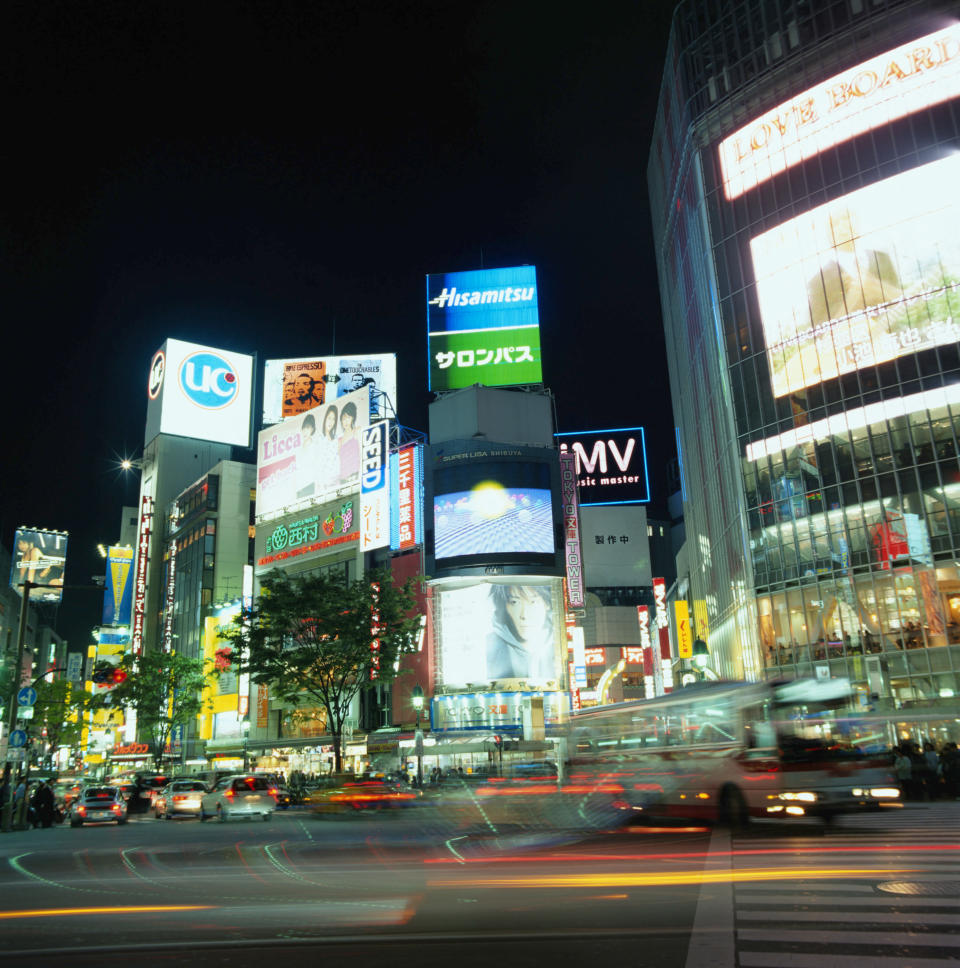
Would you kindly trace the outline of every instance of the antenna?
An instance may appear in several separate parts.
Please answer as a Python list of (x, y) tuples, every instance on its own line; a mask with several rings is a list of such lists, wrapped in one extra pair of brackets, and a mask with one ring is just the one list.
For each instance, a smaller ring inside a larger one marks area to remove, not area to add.
[(334, 317), (332, 328), (332, 344), (331, 355), (335, 356), (336, 354), (335, 346), (336, 332), (336, 321)]

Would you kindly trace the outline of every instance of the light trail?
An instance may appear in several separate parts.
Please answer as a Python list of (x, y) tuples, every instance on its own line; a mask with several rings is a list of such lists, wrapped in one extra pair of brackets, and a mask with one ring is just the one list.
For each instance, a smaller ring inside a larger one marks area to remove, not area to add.
[(213, 909), (214, 905), (150, 905), (148, 906), (108, 906), (96, 907), (39, 909), (6, 911), (0, 912), (0, 919), (36, 918), (45, 917), (78, 916), (96, 914), (126, 914), (159, 913), (191, 911), (208, 910)]
[(841, 868), (807, 869), (793, 869), (726, 871), (684, 871), (657, 873), (596, 874), (592, 873), (504, 878), (500, 877), (466, 880), (454, 879), (430, 881), (428, 887), (518, 888), (573, 888), (673, 886), (760, 881), (842, 878), (886, 877), (896, 874), (913, 873), (910, 869)]

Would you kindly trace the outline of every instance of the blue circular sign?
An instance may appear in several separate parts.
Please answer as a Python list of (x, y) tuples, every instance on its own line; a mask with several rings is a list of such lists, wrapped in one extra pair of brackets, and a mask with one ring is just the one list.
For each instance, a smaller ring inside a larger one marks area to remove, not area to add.
[(232, 365), (222, 356), (206, 351), (190, 354), (182, 363), (179, 373), (179, 383), (180, 387), (189, 400), (199, 407), (209, 410), (218, 410), (232, 403), (239, 391), (238, 375)]
[(35, 689), (29, 685), (20, 689), (17, 695), (17, 701), (20, 706), (31, 706), (35, 705), (37, 698), (37, 693)]
[(26, 731), (17, 729), (11, 732), (9, 738), (9, 747), (18, 748), (25, 746), (27, 738)]

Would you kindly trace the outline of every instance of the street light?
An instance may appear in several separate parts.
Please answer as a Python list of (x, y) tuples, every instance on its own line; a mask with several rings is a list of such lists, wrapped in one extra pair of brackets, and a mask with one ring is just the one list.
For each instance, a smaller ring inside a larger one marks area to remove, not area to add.
[(693, 661), (701, 670), (705, 667), (709, 658), (709, 650), (705, 641), (697, 637), (693, 645)]
[(417, 773), (416, 782), (418, 787), (422, 787), (423, 781), (423, 736), (420, 726), (420, 717), (424, 702), (424, 694), (422, 689), (418, 684), (413, 687), (411, 694), (411, 701), (416, 713), (415, 751), (417, 758)]

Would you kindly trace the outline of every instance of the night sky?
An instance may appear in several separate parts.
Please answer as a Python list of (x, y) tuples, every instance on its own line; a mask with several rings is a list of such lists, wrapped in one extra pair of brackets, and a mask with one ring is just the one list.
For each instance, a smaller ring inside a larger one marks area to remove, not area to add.
[[(666, 513), (666, 463), (674, 454), (660, 307), (647, 197), (646, 164), (673, 2), (529, 3), (325, 2), (143, 3), (10, 0), (1, 16), (8, 107), (1, 155), (6, 175), (0, 211), (5, 375), (2, 385), (5, 457), (0, 475), (0, 539), (9, 550), (16, 527), (23, 524), (70, 531), (67, 583), (87, 584), (103, 567), (94, 546), (117, 538), (121, 504), (136, 502), (138, 483), (117, 470), (118, 459), (142, 448), (149, 358), (167, 336), (270, 357), (385, 351), (398, 353), (398, 415), (405, 426), (428, 429), (424, 274), (529, 263), (537, 265), (545, 382), (556, 395), (561, 431), (639, 425), (647, 427), (655, 515)], [(76, 647), (99, 619), (99, 596), (67, 592), (58, 613), (45, 616)]]

